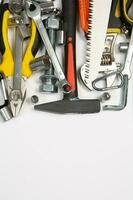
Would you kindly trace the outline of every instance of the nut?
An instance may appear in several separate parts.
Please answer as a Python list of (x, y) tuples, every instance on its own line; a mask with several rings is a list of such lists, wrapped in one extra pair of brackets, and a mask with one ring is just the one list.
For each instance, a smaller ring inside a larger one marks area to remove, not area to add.
[(40, 92), (45, 92), (56, 93), (58, 91), (58, 87), (56, 83), (57, 81), (57, 79), (55, 75), (44, 75), (40, 77), (40, 79), (42, 82), (43, 83), (40, 87)]
[(47, 19), (46, 26), (47, 29), (51, 29), (58, 30), (60, 26), (60, 19), (56, 17), (53, 15)]

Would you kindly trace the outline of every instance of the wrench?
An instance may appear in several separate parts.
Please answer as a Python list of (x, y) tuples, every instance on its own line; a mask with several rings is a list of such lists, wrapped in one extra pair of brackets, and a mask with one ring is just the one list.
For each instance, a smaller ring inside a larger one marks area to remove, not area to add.
[(71, 87), (66, 78), (64, 74), (60, 63), (54, 50), (52, 45), (50, 41), (45, 27), (42, 21), (41, 16), (41, 9), (39, 5), (30, 1), (26, 1), (26, 7), (27, 15), (32, 19), (33, 19), (39, 32), (43, 42), (46, 48), (48, 54), (52, 62), (53, 66), (55, 70), (55, 72), (59, 80), (59, 81), (64, 93), (70, 93), (71, 91)]

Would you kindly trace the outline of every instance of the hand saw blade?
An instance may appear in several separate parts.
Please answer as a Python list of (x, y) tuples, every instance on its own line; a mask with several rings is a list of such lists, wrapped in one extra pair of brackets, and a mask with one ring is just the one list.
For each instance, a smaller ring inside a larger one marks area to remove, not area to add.
[(82, 80), (86, 87), (91, 90), (93, 89), (92, 85), (93, 79), (94, 81), (97, 77), (99, 71), (99, 67), (101, 62), (102, 53), (104, 48), (104, 45), (108, 24), (112, 0), (98, 0), (100, 1), (94, 0), (90, 0), (92, 1), (91, 6), (92, 13), (89, 16), (89, 22), (92, 22), (89, 25), (87, 45), (86, 56), (86, 63), (81, 67), (80, 74)]

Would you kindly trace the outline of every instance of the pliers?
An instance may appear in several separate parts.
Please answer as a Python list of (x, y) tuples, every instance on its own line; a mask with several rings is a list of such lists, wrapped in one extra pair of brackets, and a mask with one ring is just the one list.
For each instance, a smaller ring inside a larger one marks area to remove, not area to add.
[(8, 3), (7, 3), (0, 4), (0, 51), (2, 55), (3, 59), (2, 63), (0, 65), (0, 72), (3, 73), (7, 81), (7, 83), (8, 89), (7, 87), (10, 102), (11, 108), (14, 117), (15, 116), (20, 112), (22, 106), (25, 99), (26, 93), (26, 81), (32, 74), (32, 72), (30, 68), (30, 64), (31, 60), (33, 60), (35, 56), (38, 51), (40, 44), (40, 39), (35, 25), (33, 21), (31, 21), (31, 35), (26, 49), (24, 55), (22, 59), (22, 65), (20, 66), (21, 70), (21, 79), (22, 83), (21, 92), (22, 95), (21, 98), (18, 98), (15, 100), (11, 98), (10, 97), (12, 89), (13, 84), (14, 66), (14, 61), (13, 57), (8, 38), (8, 22), (10, 15), (11, 14), (9, 10)]

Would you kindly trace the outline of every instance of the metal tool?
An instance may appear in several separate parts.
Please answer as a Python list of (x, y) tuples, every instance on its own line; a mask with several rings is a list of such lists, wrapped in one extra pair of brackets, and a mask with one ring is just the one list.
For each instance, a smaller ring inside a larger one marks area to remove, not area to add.
[(51, 66), (50, 59), (49, 61), (49, 56), (47, 55), (43, 55), (45, 56), (41, 56), (37, 58), (36, 58), (30, 62), (30, 67), (33, 72), (35, 71), (44, 70), (44, 69), (48, 70)]
[[(23, 0), (19, 0), (17, 3), (16, 0), (11, 0), (9, 4), (10, 11), (12, 12), (13, 16), (15, 19), (16, 26), (15, 29), (15, 43), (14, 62), (14, 67), (13, 82), (13, 86), (11, 87), (11, 91), (9, 95), (11, 108), (12, 110), (13, 116), (17, 116), (19, 113), (25, 99), (26, 95), (26, 92), (25, 89), (23, 94), (22, 87), (22, 76), (21, 71), (22, 67), (23, 55), (23, 39), (30, 37), (29, 30), (26, 25), (26, 24), (23, 23), (23, 20), (20, 14), (22, 12), (23, 8)], [(21, 8), (20, 6), (21, 4)]]
[(9, 107), (9, 100), (7, 96), (7, 92), (4, 78), (2, 74), (0, 72), (0, 88), (2, 89), (1, 93), (2, 91), (2, 97), (0, 99), (2, 98), (3, 100), (2, 105), (0, 102), (0, 113), (2, 117), (4, 120), (5, 121), (7, 121), (13, 118), (12, 112), (11, 111)]
[(30, 37), (30, 33), (28, 27), (27, 29), (27, 24), (25, 22), (26, 16), (26, 12), (25, 15), (23, 10), (24, 8), (24, 0), (9, 0), (9, 9), (13, 15), (13, 18), (15, 18), (11, 20), (13, 21), (14, 19), (15, 25), (19, 26), (18, 27), (18, 31), (19, 30), (23, 39), (26, 39)]
[[(86, 34), (87, 42), (86, 55), (86, 59), (85, 64), (81, 67), (80, 72), (80, 77), (84, 85), (91, 91), (93, 90), (92, 83), (97, 77), (98, 76), (101, 59), (102, 53), (104, 46), (104, 39), (106, 35), (106, 30), (108, 22), (111, 5), (111, 0), (109, 1), (101, 0), (99, 5), (96, 0), (89, 0), (91, 1), (87, 1), (89, 5), (88, 6), (88, 20), (86, 20), (84, 21), (88, 22), (87, 26), (85, 26), (83, 30), (86, 30), (86, 27), (89, 27), (88, 28), (88, 30)], [(102, 26), (97, 26), (97, 23), (99, 23), (99, 21), (102, 21)], [(103, 5), (106, 3), (107, 7), (107, 8), (105, 11)], [(83, 2), (79, 0), (81, 3), (82, 4)], [(87, 9), (87, 5), (85, 8)], [(82, 26), (83, 27), (83, 24), (81, 24)], [(100, 9), (100, 13), (99, 11)]]
[(28, 22), (23, 21), (26, 19), (21, 15), (17, 15), (19, 16), (15, 16), (15, 21), (18, 28), (18, 32), (19, 31), (21, 36), (23, 40), (28, 39), (30, 36), (30, 32), (28, 26), (27, 28), (27, 24), (24, 24)]
[[(92, 0), (88, 1), (84, 0), (80, 0), (78, 1), (79, 5), (80, 20), (81, 26), (86, 35), (86, 41), (87, 39), (86, 48), (86, 60), (85, 64), (81, 67), (80, 71), (80, 75), (82, 82), (86, 85), (88, 85), (88, 82), (90, 74), (90, 53), (91, 45), (92, 29), (91, 31), (92, 25), (92, 21), (93, 11), (94, 13), (93, 8), (93, 2)], [(91, 90), (90, 87), (89, 89)]]
[(17, 14), (21, 14), (19, 13), (23, 10), (24, 6), (24, 1), (22, 0), (9, 0), (9, 8), (12, 13)]
[[(120, 63), (116, 63), (114, 53), (115, 49), (115, 45), (118, 34), (122, 32), (121, 27), (123, 27), (121, 16), (116, 13), (119, 13), (120, 11), (120, 7), (118, 3), (118, 0), (113, 0), (112, 3), (111, 11), (110, 16), (107, 33), (106, 36), (105, 45), (101, 61), (101, 64), (99, 72), (101, 74), (103, 74), (104, 75), (99, 77), (101, 78), (96, 78), (92, 83), (93, 88), (98, 91), (101, 91), (115, 89), (122, 87), (124, 83), (122, 82), (124, 81), (123, 76), (121, 72), (123, 69), (122, 65)], [(103, 87), (98, 87), (98, 83), (101, 81), (105, 81), (105, 86)], [(130, 3), (131, 5), (131, 0), (129, 0), (128, 3), (127, 8), (129, 8)], [(120, 82), (119, 83), (115, 85), (116, 82)], [(115, 81), (118, 79), (120, 81)], [(124, 33), (127, 32), (127, 31), (124, 31)], [(127, 30), (127, 26), (126, 29)]]
[(23, 95), (22, 90), (22, 84), (21, 86), (22, 80), (22, 76), (21, 72), (22, 66), (23, 50), (23, 42), (21, 36), (20, 36), (18, 28), (16, 28), (16, 41), (15, 46), (14, 63), (14, 69), (13, 82), (13, 86), (11, 90), (10, 97), (10, 102), (13, 114), (13, 116), (17, 116), (22, 106), (22, 104), (24, 101), (26, 95), (26, 91), (25, 90)]
[(46, 14), (47, 13), (53, 12), (55, 8), (53, 1), (50, 0), (50, 1), (45, 0), (45, 1), (39, 3), (41, 10), (41, 12), (42, 16)]
[(77, 84), (76, 67), (76, 22), (77, 4), (77, 0), (62, 0), (63, 10), (64, 30), (66, 33), (65, 57), (65, 62), (67, 78), (70, 83), (72, 87), (72, 89), (71, 93), (67, 94), (64, 95), (64, 99), (60, 101), (53, 102), (45, 104), (37, 105), (34, 106), (35, 110), (45, 111), (59, 113), (79, 113), (83, 114), (88, 113), (95, 113), (100, 111), (100, 100), (94, 99), (85, 99), (87, 100), (83, 99), (83, 100), (78, 98)]
[[(122, 82), (120, 70), (121, 70), (121, 65), (118, 63), (116, 63), (115, 54), (114, 56), (116, 40), (118, 35), (121, 31), (122, 21), (121, 23), (120, 15), (118, 14), (120, 10), (119, 7), (118, 0), (112, 0), (111, 10), (109, 20), (106, 36), (104, 47), (104, 49), (101, 60), (101, 64), (99, 68), (99, 73), (100, 79), (99, 77), (94, 80), (93, 79), (92, 85), (95, 90), (101, 91), (113, 89), (118, 87), (118, 88), (122, 86), (123, 83)], [(101, 88), (97, 86), (99, 81), (104, 81), (104, 87)], [(120, 79), (120, 84), (115, 87), (114, 85), (115, 81), (117, 78)]]
[[(46, 48), (48, 55), (49, 55), (52, 62), (53, 66), (55, 70), (55, 72), (59, 80), (59, 81), (64, 93), (69, 93), (71, 91), (71, 87), (67, 80), (66, 79), (65, 74), (64, 76), (63, 70), (60, 64), (56, 54), (50, 42), (45, 26), (43, 24), (41, 17), (41, 9), (39, 5), (30, 1), (26, 1), (26, 10), (29, 17), (33, 19), (37, 27), (43, 42)], [(69, 87), (69, 91), (68, 89)]]
[[(117, 70), (114, 70), (113, 72), (113, 70), (107, 74), (96, 79), (92, 82), (92, 85), (95, 90), (100, 91), (105, 91), (110, 90), (117, 89), (122, 87), (124, 83), (123, 75), (121, 71)], [(108, 79), (110, 80), (112, 76), (113, 78), (113, 80), (115, 75), (117, 78), (117, 82), (119, 83), (115, 84), (115, 79), (113, 84), (112, 82), (112, 85), (111, 85), (107, 87), (108, 86), (101, 87), (97, 86), (100, 81), (105, 81), (105, 83)]]
[[(123, 86), (123, 78), (121, 73), (122, 69), (122, 67), (120, 63), (116, 63), (114, 55), (114, 50), (115, 42), (117, 37), (117, 33), (107, 33), (105, 43), (103, 54), (102, 56), (101, 63), (99, 71), (100, 77), (96, 78), (92, 83), (93, 88), (98, 91), (103, 91), (108, 90), (115, 89), (119, 88)], [(97, 86), (100, 81), (104, 81), (104, 87), (99, 87)], [(116, 79), (119, 79), (120, 81), (120, 83), (116, 85), (114, 85)], [(102, 74), (104, 75), (101, 75)]]
[(103, 106), (103, 110), (108, 111), (118, 111), (122, 110), (126, 107), (127, 103), (128, 89), (128, 77), (129, 76), (125, 75), (123, 77), (123, 87), (120, 89), (122, 89), (121, 102), (119, 105), (107, 105)]
[[(124, 109), (126, 107), (127, 103), (128, 90), (129, 80), (130, 80), (132, 75), (131, 71), (131, 67), (133, 60), (133, 19), (130, 18), (128, 14), (128, 9), (127, 4), (130, 2), (125, 0), (120, 0), (120, 8), (122, 21), (124, 22), (127, 27), (131, 29), (131, 34), (129, 43), (129, 47), (128, 49), (126, 58), (122, 73), (124, 82), (122, 89), (122, 102), (121, 104), (116, 106), (117, 105), (108, 105), (104, 106), (103, 110), (114, 110), (118, 111)], [(130, 7), (133, 3), (132, 1), (130, 4)]]
[[(10, 97), (11, 102), (14, 116), (17, 114), (23, 104), (23, 102), (25, 98), (26, 81), (28, 77), (30, 77), (32, 73), (29, 64), (36, 54), (39, 48), (39, 40), (34, 22), (32, 20), (31, 27), (31, 34), (24, 56), (22, 54), (23, 47), (22, 49), (22, 44), (20, 41), (20, 37), (22, 41), (22, 39), (20, 36), (19, 41), (19, 43), (17, 38), (16, 45), (16, 55), (20, 54), (19, 56), (21, 55), (22, 57), (16, 58), (15, 63), (13, 57), (12, 53), (8, 39), (8, 20), (10, 16), (10, 13), (7, 2), (3, 4), (0, 4), (0, 22), (1, 20), (0, 27), (0, 34), (1, 40), (0, 51), (3, 57), (2, 62), (0, 65), (0, 70), (4, 75), (6, 79), (7, 83), (8, 94)], [(15, 105), (18, 105), (18, 101), (19, 101), (19, 105), (17, 110)], [(18, 33), (17, 31), (17, 37), (19, 37)], [(18, 29), (18, 26), (14, 27)], [(21, 91), (23, 92), (21, 94), (20, 90)]]
[[(51, 67), (49, 69), (45, 69), (44, 72), (44, 73), (40, 78), (41, 82), (42, 80), (42, 85), (40, 87), (40, 92), (42, 92), (49, 93), (49, 92), (53, 93), (57, 93), (58, 91), (58, 86), (57, 82), (58, 80), (54, 73), (54, 69), (52, 65), (52, 64), (51, 62)], [(59, 29), (60, 25), (60, 17), (59, 19), (58, 14), (56, 17), (56, 12), (52, 14), (51, 15), (51, 16), (47, 18), (45, 22), (47, 31), (49, 36), (49, 39), (52, 45), (54, 50), (55, 50), (56, 39), (57, 35), (57, 30)]]

